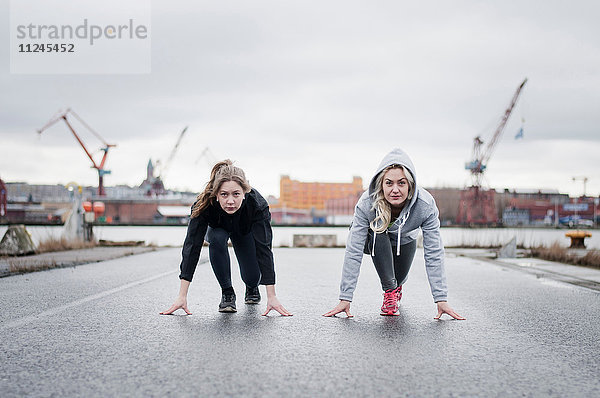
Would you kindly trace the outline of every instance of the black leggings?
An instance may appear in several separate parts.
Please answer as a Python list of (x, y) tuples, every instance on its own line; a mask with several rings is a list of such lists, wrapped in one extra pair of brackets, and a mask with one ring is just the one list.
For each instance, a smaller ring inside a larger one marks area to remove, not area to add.
[(209, 258), (214, 273), (222, 289), (224, 289), (232, 287), (231, 276), (230, 259), (227, 242), (231, 239), (235, 254), (240, 268), (241, 278), (248, 287), (257, 287), (261, 278), (261, 274), (257, 259), (255, 243), (252, 233), (245, 235), (230, 233), (223, 229), (219, 228), (209, 228), (206, 237), (209, 244)]
[(376, 238), (375, 245), (375, 255), (371, 256), (377, 272), (379, 276), (383, 290), (394, 289), (405, 282), (415, 254), (416, 248), (416, 240), (400, 246), (400, 255), (396, 257), (396, 242), (392, 242), (387, 232), (379, 234), (375, 234)]

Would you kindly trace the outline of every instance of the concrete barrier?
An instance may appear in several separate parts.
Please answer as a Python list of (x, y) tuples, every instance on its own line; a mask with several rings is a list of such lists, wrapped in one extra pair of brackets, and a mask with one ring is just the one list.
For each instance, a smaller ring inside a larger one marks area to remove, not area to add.
[(17, 225), (10, 225), (4, 236), (0, 242), (0, 255), (11, 256), (31, 254), (35, 253), (36, 248), (29, 233), (26, 229), (24, 225), (21, 224)]
[(333, 234), (293, 234), (293, 247), (308, 247), (312, 248), (317, 247), (337, 247), (337, 236)]
[(517, 256), (517, 252), (516, 237), (513, 237), (508, 243), (500, 248), (497, 255), (497, 258), (516, 258)]

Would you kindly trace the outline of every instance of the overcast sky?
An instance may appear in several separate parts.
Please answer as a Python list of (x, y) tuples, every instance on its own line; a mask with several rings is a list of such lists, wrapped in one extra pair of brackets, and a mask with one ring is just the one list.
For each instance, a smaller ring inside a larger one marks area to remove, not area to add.
[[(8, 182), (97, 184), (97, 174), (63, 122), (39, 135), (35, 132), (61, 108), (71, 107), (110, 143), (118, 144), (108, 155), (106, 185), (140, 185), (149, 158), (166, 160), (183, 127), (190, 125), (177, 155), (164, 178), (168, 188), (200, 191), (208, 176), (208, 158), (199, 156), (207, 146), (218, 159), (231, 158), (244, 168), (253, 186), (266, 195), (279, 195), (279, 178), (282, 173), (303, 181), (350, 182), (355, 174), (368, 181), (383, 155), (396, 146), (408, 152), (416, 167), (418, 184), (428, 187), (464, 187), (471, 183), (464, 165), (470, 158), (474, 136), (490, 139), (515, 90), (526, 76), (529, 80), (487, 168), (486, 181), (493, 188), (549, 188), (580, 196), (584, 183), (571, 180), (575, 176), (588, 176), (587, 194), (600, 195), (600, 2), (596, 1), (337, 1), (152, 1), (151, 46), (151, 73), (122, 75), (26, 75), (9, 73), (9, 0), (0, 0), (1, 16), (0, 89), (0, 178)], [(96, 151), (101, 143), (74, 123), (88, 146)], [(524, 139), (513, 138), (523, 126)]]

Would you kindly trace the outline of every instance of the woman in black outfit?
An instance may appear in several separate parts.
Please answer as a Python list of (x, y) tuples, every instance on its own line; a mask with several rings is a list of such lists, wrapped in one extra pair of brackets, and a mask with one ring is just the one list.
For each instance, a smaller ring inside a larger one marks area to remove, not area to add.
[(258, 284), (266, 285), (267, 299), (267, 307), (263, 316), (274, 310), (285, 316), (291, 315), (278, 300), (275, 293), (275, 276), (272, 249), (272, 232), (270, 224), (271, 216), (267, 202), (255, 189), (251, 188), (242, 169), (233, 165), (230, 160), (223, 160), (212, 168), (210, 180), (192, 207), (192, 213), (183, 247), (180, 278), (181, 282), (179, 294), (173, 305), (161, 314), (168, 315), (180, 308), (191, 315), (187, 305), (187, 294), (200, 254), (205, 238), (209, 243), (209, 259), (215, 275), (222, 289), (222, 298), (219, 308), (219, 312), (236, 312), (236, 297), (231, 280), (230, 260), (227, 242), (231, 240), (240, 268), (241, 277), (246, 285), (245, 304), (258, 304), (261, 299)]

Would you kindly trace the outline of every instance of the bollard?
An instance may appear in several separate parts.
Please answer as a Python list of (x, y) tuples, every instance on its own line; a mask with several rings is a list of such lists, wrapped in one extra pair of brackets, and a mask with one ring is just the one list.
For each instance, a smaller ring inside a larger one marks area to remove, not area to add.
[(571, 239), (571, 243), (570, 248), (584, 248), (586, 247), (584, 243), (585, 238), (587, 237), (591, 237), (592, 235), (590, 232), (577, 230), (575, 231), (570, 231), (567, 233), (565, 233), (565, 236), (570, 238)]

